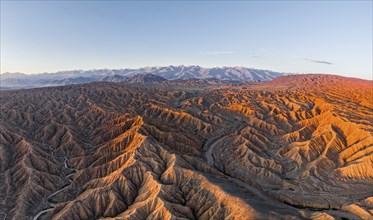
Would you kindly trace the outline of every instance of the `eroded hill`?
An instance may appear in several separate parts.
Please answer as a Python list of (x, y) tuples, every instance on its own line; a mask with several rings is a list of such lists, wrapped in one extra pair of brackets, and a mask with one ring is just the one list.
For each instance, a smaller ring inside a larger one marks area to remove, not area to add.
[(228, 86), (220, 85), (210, 86), (154, 85), (137, 85), (102, 83), (1, 92), (0, 143), (0, 218), (11, 219), (238, 219), (373, 219), (373, 82), (326, 75), (304, 75), (278, 78), (266, 84)]

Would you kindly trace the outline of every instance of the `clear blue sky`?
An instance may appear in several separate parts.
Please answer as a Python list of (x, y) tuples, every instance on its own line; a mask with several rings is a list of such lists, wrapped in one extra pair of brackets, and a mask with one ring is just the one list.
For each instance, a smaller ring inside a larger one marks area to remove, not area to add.
[(199, 65), (207, 67), (216, 66), (243, 66), (289, 72), (335, 73), (341, 75), (372, 79), (372, 1), (338, 1), (322, 2), (302, 1), (298, 2), (288, 1), (210, 2), (185, 1), (179, 2), (163, 1), (159, 2), (145, 1), (140, 2), (102, 1), (55, 1), (51, 2), (37, 1), (1, 1), (1, 72), (16, 72), (35, 73), (77, 69), (119, 68), (172, 65)]

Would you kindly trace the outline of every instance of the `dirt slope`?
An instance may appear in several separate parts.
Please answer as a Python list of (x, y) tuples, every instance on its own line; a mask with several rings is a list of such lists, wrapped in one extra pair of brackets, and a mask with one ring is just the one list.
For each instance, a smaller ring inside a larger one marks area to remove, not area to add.
[(109, 83), (95, 83), (82, 85), (1, 92), (0, 139), (0, 218), (11, 219), (248, 219), (373, 219), (373, 82), (330, 75), (302, 75), (281, 77), (266, 84), (234, 86), (208, 86), (132, 85)]

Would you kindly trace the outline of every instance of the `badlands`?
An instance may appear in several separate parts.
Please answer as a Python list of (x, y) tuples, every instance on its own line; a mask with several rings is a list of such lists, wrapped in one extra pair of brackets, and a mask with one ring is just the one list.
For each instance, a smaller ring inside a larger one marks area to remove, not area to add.
[(135, 219), (373, 219), (373, 81), (329, 75), (308, 74), (283, 76), (264, 83), (218, 84), (200, 83), (193, 81), (184, 82), (132, 83), (95, 82), (87, 84), (5, 91), (1, 91), (0, 140), (0, 219)]

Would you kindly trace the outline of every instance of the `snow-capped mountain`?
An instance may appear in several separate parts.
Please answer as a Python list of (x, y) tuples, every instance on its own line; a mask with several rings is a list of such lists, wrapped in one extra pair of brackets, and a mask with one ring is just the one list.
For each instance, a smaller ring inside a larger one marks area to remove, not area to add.
[(266, 70), (262, 70), (250, 68), (242, 67), (223, 67), (205, 68), (198, 66), (185, 66), (181, 65), (179, 66), (155, 67), (148, 67), (131, 70), (124, 71), (126, 75), (129, 75), (145, 73), (150, 73), (155, 75), (160, 76), (168, 80), (184, 79), (197, 78), (199, 79), (214, 78), (225, 80), (258, 81), (259, 80), (264, 81), (273, 79), (279, 76), (285, 75), (283, 73)]
[(5, 73), (0, 75), (0, 87), (17, 87), (21, 88), (26, 87), (38, 87), (62, 85), (79, 84), (97, 81), (124, 82), (131, 83), (130, 78), (136, 75), (151, 74), (169, 80), (182, 80), (195, 78), (200, 79), (216, 78), (216, 79), (232, 81), (266, 81), (271, 80), (279, 76), (283, 76), (285, 73), (242, 67), (222, 67), (206, 68), (198, 66), (187, 66), (181, 65), (179, 66), (151, 67), (147, 67), (135, 69), (103, 69), (83, 71), (84, 70), (63, 71), (52, 73), (29, 74), (19, 73)]

